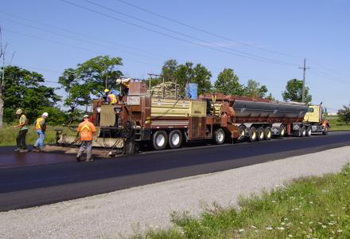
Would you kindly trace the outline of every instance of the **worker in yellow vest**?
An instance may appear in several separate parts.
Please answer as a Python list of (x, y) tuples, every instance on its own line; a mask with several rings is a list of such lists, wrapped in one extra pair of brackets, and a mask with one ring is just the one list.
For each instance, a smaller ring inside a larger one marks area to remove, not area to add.
[(20, 128), (16, 139), (17, 147), (15, 151), (18, 152), (27, 152), (26, 137), (26, 135), (28, 131), (28, 120), (24, 113), (23, 113), (22, 109), (18, 109), (16, 112), (16, 114), (19, 118), (19, 124), (12, 127), (16, 128)]
[(38, 138), (33, 146), (35, 150), (42, 151), (43, 147), (44, 149), (45, 143), (44, 145), (46, 127), (46, 118), (48, 117), (48, 113), (46, 112), (44, 112), (41, 117), (36, 120), (34, 124), (35, 129), (38, 135)]
[(96, 132), (96, 128), (94, 124), (89, 121), (89, 117), (88, 115), (84, 115), (83, 120), (83, 122), (79, 124), (77, 131), (80, 135), (80, 139), (82, 143), (79, 149), (78, 153), (76, 157), (77, 161), (80, 162), (81, 160), (81, 156), (86, 149), (87, 153), (87, 157), (86, 162), (93, 161), (92, 156), (92, 144), (93, 136)]
[(109, 94), (108, 95), (108, 100), (109, 104), (113, 105), (117, 103), (117, 98), (115, 94), (111, 93)]

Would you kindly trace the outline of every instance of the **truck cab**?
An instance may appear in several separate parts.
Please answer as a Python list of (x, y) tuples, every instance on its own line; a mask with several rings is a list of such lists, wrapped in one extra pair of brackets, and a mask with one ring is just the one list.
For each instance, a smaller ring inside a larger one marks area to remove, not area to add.
[(305, 114), (304, 119), (304, 123), (310, 124), (313, 133), (314, 132), (321, 132), (324, 134), (328, 134), (328, 131), (330, 127), (329, 122), (326, 118), (325, 116), (326, 111), (324, 107), (323, 108), (321, 103), (320, 105), (309, 105), (309, 108), (307, 113)]

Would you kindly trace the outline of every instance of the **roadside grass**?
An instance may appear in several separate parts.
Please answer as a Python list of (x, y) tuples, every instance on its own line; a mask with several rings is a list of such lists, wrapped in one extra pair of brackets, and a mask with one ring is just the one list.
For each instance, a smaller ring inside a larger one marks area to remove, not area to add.
[(162, 230), (150, 229), (144, 234), (136, 234), (131, 237), (133, 238), (171, 239), (176, 238), (350, 238), (350, 166), (348, 165), (339, 173), (326, 175), (322, 177), (313, 177), (303, 178), (294, 181), (284, 187), (274, 190), (269, 193), (264, 191), (262, 195), (251, 195), (250, 197), (240, 198), (238, 209), (234, 207), (225, 208), (215, 205), (210, 209), (205, 210), (199, 217), (195, 217), (191, 216), (187, 213), (172, 213), (172, 219), (173, 225), (170, 229)]
[[(2, 128), (0, 128), (0, 146), (15, 146), (16, 144), (16, 139), (19, 129), (17, 128), (13, 128), (13, 126), (11, 125), (6, 125)], [(55, 143), (56, 141), (56, 132), (54, 131), (54, 127), (48, 126), (47, 128), (45, 142), (47, 144)], [(30, 126), (26, 138), (27, 145), (33, 145), (34, 143), (37, 139), (37, 134), (33, 127), (34, 126)]]
[(331, 131), (344, 130), (350, 130), (350, 125), (348, 125), (343, 122), (338, 121), (338, 116), (330, 116), (328, 117), (327, 117), (329, 121), (331, 127), (330, 129)]

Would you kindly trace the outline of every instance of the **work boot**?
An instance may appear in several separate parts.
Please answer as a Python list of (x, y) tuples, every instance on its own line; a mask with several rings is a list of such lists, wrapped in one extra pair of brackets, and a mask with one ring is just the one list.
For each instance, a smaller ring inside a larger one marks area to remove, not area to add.
[(20, 150), (21, 149), (17, 148), (13, 151), (18, 152), (20, 152)]
[(81, 162), (81, 157), (80, 156), (76, 156), (76, 158), (77, 162)]
[(29, 151), (26, 149), (22, 149), (18, 152), (23, 153), (25, 153)]

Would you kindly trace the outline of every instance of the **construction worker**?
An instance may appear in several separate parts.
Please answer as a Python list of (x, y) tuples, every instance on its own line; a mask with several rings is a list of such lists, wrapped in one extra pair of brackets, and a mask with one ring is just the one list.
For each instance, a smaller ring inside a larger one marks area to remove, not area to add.
[(105, 94), (102, 96), (103, 104), (108, 104), (108, 99), (109, 89), (105, 89), (104, 92)]
[(109, 104), (113, 105), (117, 103), (117, 99), (116, 95), (111, 92), (108, 94), (108, 100)]
[(23, 113), (22, 109), (17, 109), (16, 114), (19, 119), (19, 124), (12, 127), (16, 128), (20, 128), (20, 129), (16, 138), (17, 146), (18, 147), (14, 150), (17, 152), (27, 152), (26, 137), (26, 135), (28, 131), (28, 120), (24, 113)]
[(45, 145), (44, 145), (46, 126), (46, 118), (48, 117), (48, 113), (46, 112), (44, 112), (41, 117), (36, 120), (34, 124), (35, 129), (38, 135), (38, 138), (35, 143), (33, 147), (34, 147), (34, 149), (39, 151), (40, 152), (41, 152)]
[(121, 94), (122, 96), (126, 96), (128, 93), (131, 80), (131, 78), (126, 78), (128, 79), (118, 79), (116, 80), (117, 84), (119, 84), (121, 87)]
[(76, 157), (76, 158), (79, 163), (81, 160), (81, 156), (86, 149), (87, 153), (87, 157), (86, 162), (93, 161), (92, 156), (92, 144), (93, 136), (96, 131), (94, 124), (89, 121), (89, 117), (88, 115), (84, 115), (83, 120), (83, 122), (79, 124), (77, 131), (80, 135), (80, 139), (82, 143), (79, 149), (78, 153)]

